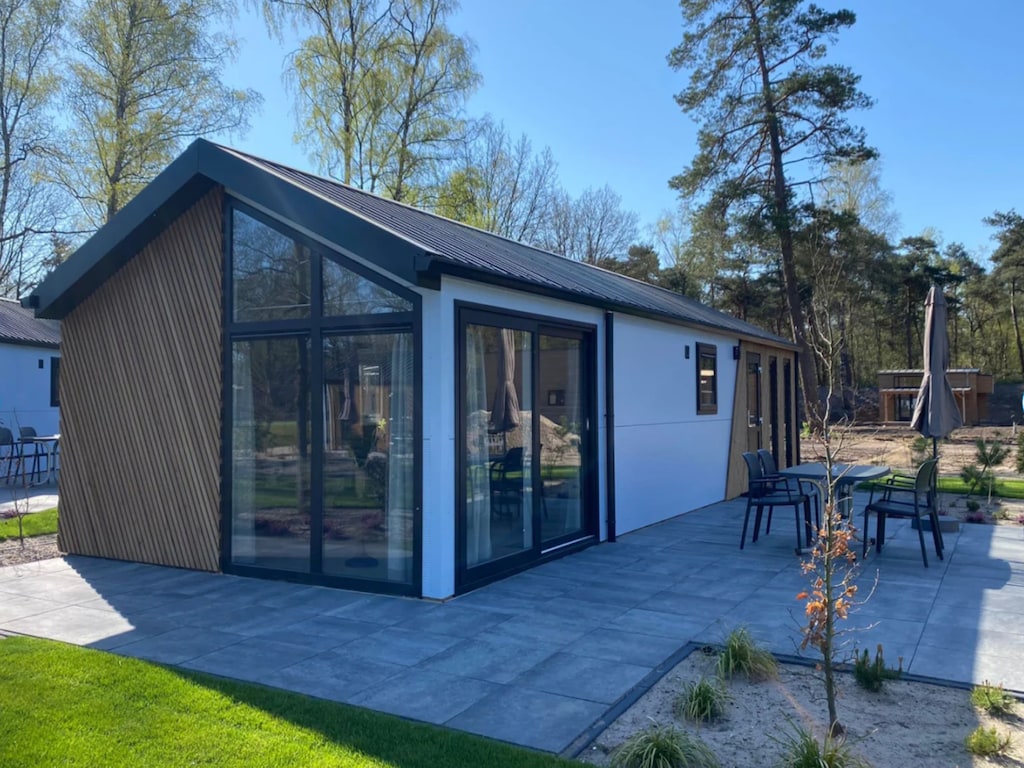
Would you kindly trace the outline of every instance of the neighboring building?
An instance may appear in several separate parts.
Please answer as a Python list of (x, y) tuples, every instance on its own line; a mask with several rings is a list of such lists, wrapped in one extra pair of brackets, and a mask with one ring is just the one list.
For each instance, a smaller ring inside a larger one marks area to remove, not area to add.
[(68, 552), (439, 598), (744, 491), (747, 484), (741, 452), (769, 446), (783, 466), (798, 462), (795, 350), (788, 341), (668, 291), (561, 257), (209, 142), (197, 141), (43, 283), (28, 300), (39, 316), (62, 319), (64, 362), (60, 540)]
[[(878, 371), (879, 399), (879, 420), (883, 423), (911, 422), (916, 400), (923, 376), (923, 370), (906, 369)], [(946, 375), (960, 409), (964, 426), (977, 426), (989, 420), (989, 396), (994, 392), (994, 377), (990, 374), (984, 374), (978, 369), (948, 369)]]
[(37, 319), (31, 310), (23, 307), (16, 301), (0, 297), (0, 426), (11, 429), (15, 438), (19, 436), (19, 427), (34, 427), (39, 435), (51, 435), (59, 432), (59, 400), (60, 324), (53, 320)]

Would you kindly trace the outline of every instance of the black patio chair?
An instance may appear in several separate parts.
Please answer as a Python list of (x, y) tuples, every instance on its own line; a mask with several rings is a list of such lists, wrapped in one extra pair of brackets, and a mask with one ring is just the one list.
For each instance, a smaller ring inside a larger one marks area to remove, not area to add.
[(0, 470), (4, 472), (5, 483), (9, 484), (12, 476), (16, 479), (20, 461), (19, 445), (14, 439), (11, 430), (5, 427), (0, 427)]
[(34, 481), (28, 482), (38, 482), (41, 469), (40, 460), (48, 461), (48, 454), (44, 445), (36, 441), (37, 433), (33, 427), (19, 427), (20, 437), (20, 456), (23, 474), (26, 480), (30, 477), (35, 477)]
[[(798, 488), (809, 496), (813, 503), (815, 527), (820, 528), (820, 504), (819, 497), (822, 490), (816, 481), (808, 479), (797, 479)], [(765, 478), (770, 480), (780, 476), (774, 456), (769, 449), (758, 449), (757, 454), (762, 466)], [(766, 529), (766, 533), (770, 533), (770, 517)]]
[(768, 529), (774, 507), (779, 506), (793, 506), (796, 525), (797, 543), (796, 552), (801, 553), (801, 531), (800, 506), (804, 509), (804, 526), (809, 529), (811, 522), (811, 512), (809, 496), (801, 491), (795, 480), (779, 475), (772, 478), (765, 477), (761, 461), (755, 453), (745, 451), (743, 458), (747, 466), (749, 479), (748, 484), (747, 503), (740, 545), (740, 549), (744, 549), (751, 509), (756, 508), (754, 528), (752, 542), (757, 542), (764, 508), (768, 507)]
[[(938, 459), (929, 459), (922, 464), (913, 478), (913, 483), (908, 483), (906, 475), (898, 475), (872, 485), (870, 498), (864, 513), (864, 538), (862, 556), (866, 556), (868, 541), (867, 535), (869, 515), (876, 514), (876, 531), (875, 540), (876, 552), (881, 552), (885, 537), (885, 522), (887, 517), (908, 518), (916, 520), (923, 562), (928, 568), (928, 562), (924, 534), (925, 519), (930, 523), (935, 550), (939, 560), (943, 559), (944, 542), (942, 537), (938, 515), (936, 480)], [(880, 498), (875, 498), (877, 492)]]

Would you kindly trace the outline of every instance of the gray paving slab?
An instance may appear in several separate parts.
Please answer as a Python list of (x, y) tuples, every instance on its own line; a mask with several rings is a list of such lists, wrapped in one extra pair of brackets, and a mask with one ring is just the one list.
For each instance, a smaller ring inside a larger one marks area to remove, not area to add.
[(334, 651), (327, 651), (302, 660), (267, 675), (262, 682), (266, 684), (336, 701), (349, 702), (357, 695), (373, 687), (380, 685), (406, 668), (400, 665), (358, 657)]
[(2, 628), (12, 632), (44, 637), (78, 645), (90, 645), (102, 640), (134, 630), (133, 623), (119, 614), (92, 608), (70, 605), (64, 605), (45, 612), (22, 618), (4, 622)]
[(495, 634), (489, 631), (463, 641), (424, 662), (421, 666), (425, 669), (458, 676), (467, 677), (498, 683), (510, 683), (521, 674), (545, 660), (555, 652), (555, 648), (546, 643), (538, 643)]
[(512, 685), (610, 705), (618, 700), (634, 687), (650, 672), (652, 668), (619, 661), (611, 661), (568, 653), (556, 653), (515, 679)]
[(683, 644), (677, 639), (637, 633), (601, 627), (590, 632), (571, 644), (571, 652), (577, 655), (642, 666), (654, 667), (677, 651)]
[(460, 714), (448, 721), (448, 725), (457, 729), (550, 752), (560, 752), (607, 709), (606, 705), (560, 695), (509, 686), (505, 686), (474, 704)]
[(435, 724), (444, 724), (487, 696), (501, 689), (500, 685), (486, 681), (441, 673), (436, 671), (413, 668), (398, 673), (387, 681), (387, 686), (373, 687), (353, 697), (350, 703), (380, 711)]
[(183, 662), (181, 666), (190, 669), (253, 682), (262, 682), (272, 674), (299, 661), (315, 656), (317, 651), (299, 642), (283, 642), (261, 638), (247, 638), (230, 645)]
[(441, 653), (460, 642), (460, 637), (406, 629), (396, 626), (392, 626), (352, 641), (337, 649), (339, 653), (348, 653), (356, 657), (383, 661), (404, 666), (414, 666)]
[(244, 640), (244, 636), (231, 634), (209, 629), (199, 632), (190, 627), (179, 627), (166, 632), (150, 636), (135, 642), (119, 645), (116, 649), (118, 654), (169, 664), (180, 664), (201, 656), (235, 645)]

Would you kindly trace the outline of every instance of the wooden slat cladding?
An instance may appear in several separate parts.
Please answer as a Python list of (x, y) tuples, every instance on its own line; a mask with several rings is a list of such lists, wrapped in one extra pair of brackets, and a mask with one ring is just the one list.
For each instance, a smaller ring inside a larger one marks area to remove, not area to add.
[[(763, 448), (771, 448), (771, 388), (769, 379), (771, 359), (775, 358), (777, 362), (776, 412), (778, 416), (777, 430), (786, 430), (784, 380), (783, 367), (786, 360), (791, 363), (790, 390), (790, 401), (792, 408), (796, 410), (796, 365), (794, 352), (777, 348), (742, 342), (740, 359), (738, 364), (732, 415), (732, 427), (725, 494), (725, 498), (731, 499), (746, 492), (748, 482), (746, 466), (742, 457), (743, 452), (748, 451), (747, 352), (760, 354), (762, 370), (761, 387), (761, 412), (763, 420), (761, 427), (761, 444)], [(791, 445), (795, 446), (799, 436), (799, 426), (794, 412), (789, 428)], [(784, 446), (786, 435), (779, 433), (780, 455), (777, 460), (780, 467), (786, 466)]]
[(206, 570), (219, 570), (222, 334), (222, 193), (217, 188), (198, 201), (70, 314), (62, 323), (61, 410), (60, 544), (67, 552)]

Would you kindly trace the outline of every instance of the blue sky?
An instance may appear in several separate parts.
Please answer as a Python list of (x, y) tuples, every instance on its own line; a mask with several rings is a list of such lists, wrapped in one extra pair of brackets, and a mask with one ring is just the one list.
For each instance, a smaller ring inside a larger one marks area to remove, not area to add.
[[(862, 76), (862, 89), (876, 100), (875, 108), (852, 116), (881, 154), (883, 186), (891, 193), (905, 236), (933, 227), (945, 242), (961, 241), (979, 258), (991, 251), (990, 231), (980, 220), (995, 210), (1024, 209), (1024, 75), (1020, 37), (1024, 22), (1024, 3), (1019, 0), (851, 0), (844, 5), (857, 12), (858, 20), (833, 49), (832, 59), (850, 65)], [(682, 39), (682, 15), (673, 0), (504, 0), (463, 0), (460, 12), (451, 21), (452, 30), (474, 39), (483, 85), (469, 104), (472, 115), (492, 114), (516, 134), (527, 133), (537, 150), (548, 145), (558, 163), (561, 184), (573, 195), (590, 186), (610, 185), (647, 225), (678, 202), (666, 180), (685, 167), (695, 149), (695, 126), (676, 105), (672, 96), (685, 86), (685, 75), (668, 69), (665, 55)], [(281, 80), (283, 60), (291, 46), (270, 40), (258, 14), (245, 12), (234, 29), (243, 40), (238, 62), (224, 74), (227, 84), (257, 88), (266, 102), (247, 135), (225, 141), (243, 149), (303, 168), (312, 168), (303, 151), (291, 143), (295, 128), (292, 104)], [(827, 9), (841, 6), (818, 0)]]

